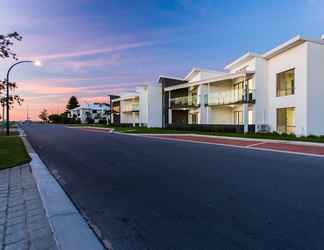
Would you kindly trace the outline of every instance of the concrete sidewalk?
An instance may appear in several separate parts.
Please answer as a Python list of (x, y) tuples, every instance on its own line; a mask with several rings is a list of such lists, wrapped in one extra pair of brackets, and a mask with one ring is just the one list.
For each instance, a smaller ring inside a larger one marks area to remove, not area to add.
[(103, 245), (91, 229), (87, 222), (82, 216), (78, 210), (52, 175), (32, 147), (26, 138), (23, 130), (19, 130), (20, 135), (32, 160), (30, 163), (31, 171), (39, 193), (45, 212), (46, 218), (48, 221), (54, 237), (58, 249), (63, 250), (70, 250), (74, 249), (83, 250), (96, 250), (111, 249), (110, 245), (106, 242), (105, 248)]
[(24, 165), (0, 171), (0, 249), (3, 250), (58, 250), (48, 221), (45, 212), (35, 181), (32, 175), (30, 165)]

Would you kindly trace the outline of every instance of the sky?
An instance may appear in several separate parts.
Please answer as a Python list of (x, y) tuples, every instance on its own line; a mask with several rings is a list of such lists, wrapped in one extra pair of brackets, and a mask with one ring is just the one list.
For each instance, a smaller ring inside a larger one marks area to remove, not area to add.
[[(262, 53), (299, 34), (311, 38), (319, 38), (324, 32), (324, 0), (274, 0), (270, 1), (258, 0), (245, 1), (231, 0), (224, 1), (210, 0), (128, 0), (0, 0), (0, 35), (16, 31), (23, 36), (23, 41), (15, 43), (13, 48), (20, 59), (38, 59), (43, 61), (42, 67), (35, 67), (31, 64), (21, 64), (11, 73), (11, 80), (16, 82), (18, 86), (16, 93), (24, 98), (23, 104), (12, 109), (11, 119), (20, 120), (26, 119), (27, 109), (32, 119), (37, 119), (41, 110), (45, 108), (51, 113), (63, 112), (70, 96), (75, 95), (81, 104), (93, 102), (108, 102), (107, 94), (117, 94), (121, 91), (133, 90), (136, 86), (146, 84), (156, 84), (159, 75), (166, 75), (184, 77), (193, 67), (222, 70), (225, 65), (247, 52)], [(4, 79), (8, 68), (14, 61), (10, 59), (0, 60), (0, 79)]]

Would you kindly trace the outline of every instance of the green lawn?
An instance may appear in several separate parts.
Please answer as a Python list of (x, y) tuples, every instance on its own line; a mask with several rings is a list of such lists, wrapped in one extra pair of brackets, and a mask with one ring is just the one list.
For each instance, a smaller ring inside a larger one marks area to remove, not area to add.
[(0, 170), (3, 169), (12, 167), (26, 163), (30, 162), (31, 158), (30, 158), (20, 137), (16, 136), (0, 136)]

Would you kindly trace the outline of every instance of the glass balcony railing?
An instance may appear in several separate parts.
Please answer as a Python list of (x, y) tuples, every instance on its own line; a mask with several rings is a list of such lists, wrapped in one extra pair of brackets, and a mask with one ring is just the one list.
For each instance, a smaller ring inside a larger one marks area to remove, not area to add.
[[(243, 90), (237, 91), (230, 90), (226, 91), (212, 93), (209, 93), (207, 98), (208, 100), (208, 105), (222, 105), (233, 104), (243, 102), (244, 98), (244, 94)], [(255, 90), (253, 89), (249, 89), (248, 92), (248, 102), (250, 102), (251, 103), (255, 101)]]
[(193, 107), (197, 107), (199, 106), (198, 101), (198, 96), (196, 95), (194, 96), (185, 96), (173, 98), (170, 99), (170, 104), (171, 108), (180, 108)]
[(138, 112), (139, 110), (139, 104), (127, 104), (122, 106), (121, 107), (121, 111), (124, 112)]

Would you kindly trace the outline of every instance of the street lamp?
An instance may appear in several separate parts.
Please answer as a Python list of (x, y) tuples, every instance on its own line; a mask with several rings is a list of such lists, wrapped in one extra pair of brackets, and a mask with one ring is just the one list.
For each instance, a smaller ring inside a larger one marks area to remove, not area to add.
[(6, 83), (6, 121), (6, 135), (9, 136), (10, 123), (9, 118), (9, 81), (10, 83), (9, 78), (11, 70), (16, 66), (23, 63), (32, 63), (36, 66), (41, 66), (41, 62), (37, 60), (33, 61), (29, 60), (23, 60), (25, 61), (20, 61), (14, 64), (9, 68), (7, 72)]

